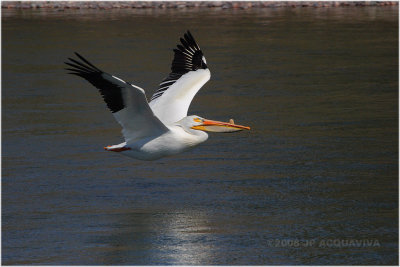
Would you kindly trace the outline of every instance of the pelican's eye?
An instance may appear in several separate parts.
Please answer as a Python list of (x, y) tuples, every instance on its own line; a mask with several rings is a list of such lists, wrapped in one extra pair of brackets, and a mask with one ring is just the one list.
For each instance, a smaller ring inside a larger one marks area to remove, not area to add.
[(199, 122), (200, 124), (201, 120), (202, 119), (197, 118), (192, 119), (196, 122)]

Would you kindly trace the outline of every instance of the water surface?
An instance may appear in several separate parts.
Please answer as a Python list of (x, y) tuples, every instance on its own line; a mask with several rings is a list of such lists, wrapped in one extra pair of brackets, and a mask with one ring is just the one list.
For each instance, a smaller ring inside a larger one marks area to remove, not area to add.
[[(264, 9), (254, 10), (156, 10), (70, 11), (2, 10), (2, 264), (130, 264), (204, 264), (398, 264), (398, 14), (397, 7)], [(65, 74), (63, 62), (77, 51), (105, 70), (146, 89), (149, 98), (159, 82), (168, 74), (174, 45), (187, 29), (191, 30), (205, 55), (213, 76), (193, 100), (189, 113), (216, 120), (234, 118), (237, 123), (252, 126), (252, 131), (229, 134), (212, 134), (207, 142), (187, 153), (153, 162), (142, 162), (104, 151), (102, 146), (121, 143), (120, 129), (95, 88), (81, 79)]]

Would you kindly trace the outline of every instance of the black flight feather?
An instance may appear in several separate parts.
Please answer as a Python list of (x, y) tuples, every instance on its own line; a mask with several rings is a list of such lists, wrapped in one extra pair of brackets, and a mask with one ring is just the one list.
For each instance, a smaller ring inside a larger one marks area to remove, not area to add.
[(124, 103), (122, 93), (122, 89), (126, 83), (127, 87), (130, 84), (117, 79), (109, 74), (104, 72), (92, 64), (79, 54), (75, 52), (75, 53), (82, 62), (71, 58), (67, 58), (72, 62), (63, 62), (73, 68), (65, 68), (70, 71), (69, 74), (77, 75), (85, 79), (97, 88), (98, 88), (101, 94), (109, 109), (114, 113), (119, 111), (124, 108)]
[(195, 71), (199, 69), (207, 69), (207, 65), (203, 59), (203, 54), (193, 37), (189, 31), (183, 35), (185, 36), (179, 40), (182, 43), (177, 45), (177, 48), (173, 49), (174, 53), (174, 56), (171, 67), (171, 72), (160, 84), (158, 89), (150, 99), (153, 100), (159, 97), (177, 80), (183, 75), (191, 71)]

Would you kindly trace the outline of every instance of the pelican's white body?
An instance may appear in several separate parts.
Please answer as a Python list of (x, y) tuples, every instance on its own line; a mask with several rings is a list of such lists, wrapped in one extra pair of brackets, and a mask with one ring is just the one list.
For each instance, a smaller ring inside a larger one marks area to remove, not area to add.
[(180, 126), (175, 125), (167, 128), (170, 130), (158, 136), (148, 137), (128, 143), (125, 142), (118, 145), (108, 147), (109, 150), (122, 147), (127, 147), (130, 149), (121, 152), (123, 155), (142, 160), (154, 160), (186, 151), (203, 142), (208, 139), (207, 133), (200, 131), (196, 131), (195, 134), (187, 132)]

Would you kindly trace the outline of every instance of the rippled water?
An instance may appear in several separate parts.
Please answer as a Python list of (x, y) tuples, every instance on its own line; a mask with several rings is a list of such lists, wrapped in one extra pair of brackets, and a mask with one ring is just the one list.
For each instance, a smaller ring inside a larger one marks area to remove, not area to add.
[[(337, 264), (398, 264), (398, 7), (318, 8), (289, 9), (172, 11), (136, 10), (98, 11), (2, 11), (2, 264)], [(153, 162), (142, 162), (104, 151), (102, 146), (121, 143), (120, 129), (95, 89), (85, 81), (65, 74), (63, 62), (77, 50), (101, 68), (145, 88), (149, 97), (169, 71), (173, 47), (186, 29), (191, 30), (203, 50), (213, 76), (194, 99), (189, 113), (223, 121), (233, 117), (237, 123), (252, 126), (252, 131), (229, 134), (212, 134), (207, 142), (187, 153)]]

